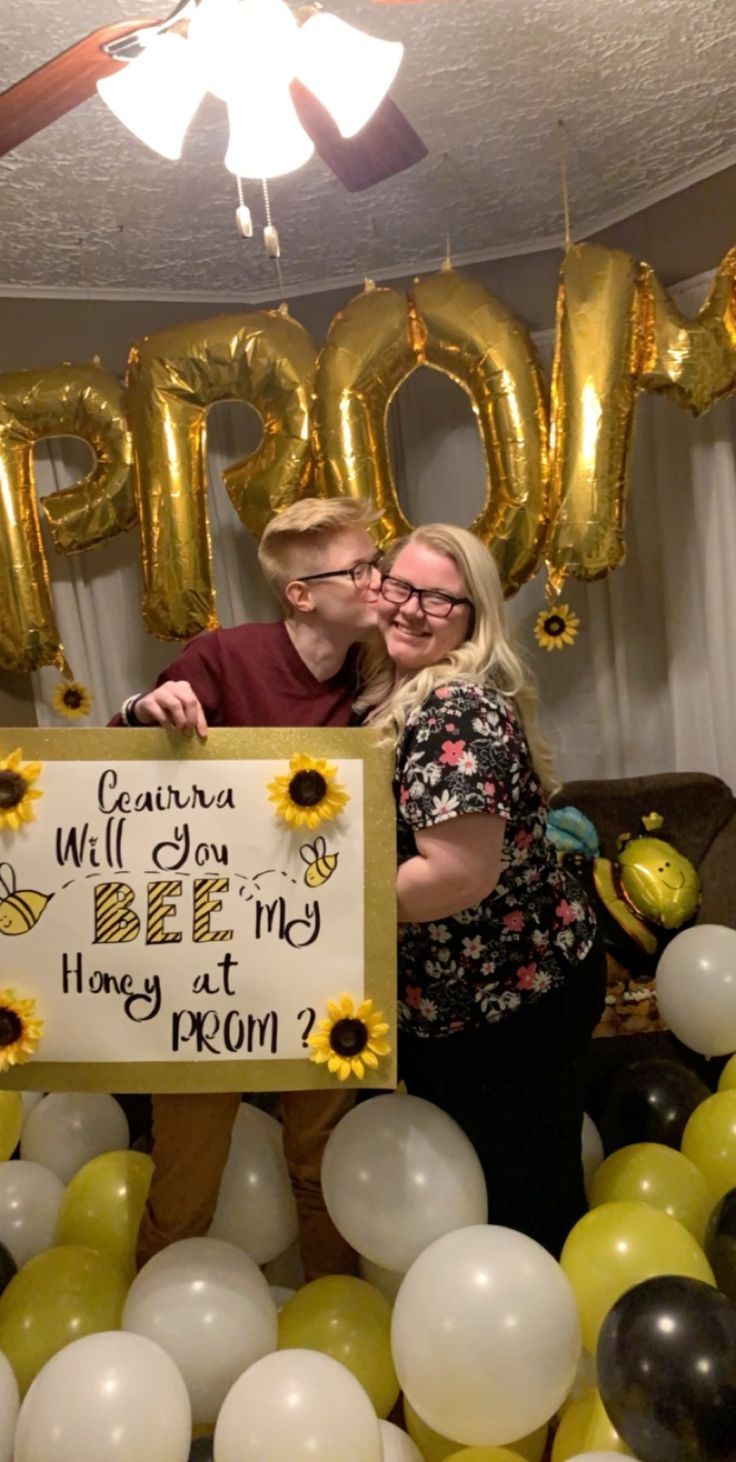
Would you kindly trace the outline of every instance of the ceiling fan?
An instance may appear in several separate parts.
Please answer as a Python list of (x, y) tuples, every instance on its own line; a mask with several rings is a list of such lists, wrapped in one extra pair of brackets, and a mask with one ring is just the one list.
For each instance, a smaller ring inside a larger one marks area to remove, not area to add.
[[(97, 87), (116, 111), (105, 92), (106, 83), (141, 58), (167, 47), (180, 66), (189, 39), (194, 40), (215, 5), (229, 4), (245, 17), (255, 0), (181, 0), (166, 19), (123, 22), (101, 27), (0, 93), (0, 156), (4, 156), (93, 96)], [(386, 93), (360, 128), (349, 133), (336, 122), (334, 112), (318, 94), (320, 73), (307, 63), (300, 74), (287, 76), (291, 110), (309, 140), (307, 156), (314, 150), (349, 191), (363, 190), (423, 160), (428, 150), (400, 109)], [(323, 11), (319, 5), (308, 5), (294, 15), (278, 0), (279, 7), (306, 37), (329, 24), (360, 36), (372, 46), (397, 52), (399, 60), (403, 49), (395, 43), (375, 41)], [(249, 94), (257, 67), (247, 55), (234, 58), (246, 73), (241, 79), (237, 97), (231, 95), (231, 152), (233, 112)], [(192, 114), (207, 89), (226, 99), (219, 87), (203, 85), (200, 78)], [(426, 3), (426, 0), (374, 0), (378, 4)], [(241, 173), (240, 157), (225, 161), (233, 172)], [(261, 136), (268, 131), (269, 117), (259, 114)], [(157, 90), (159, 112), (163, 109), (162, 92)], [(176, 157), (180, 152), (160, 149), (166, 156)], [(310, 46), (315, 56), (321, 42)], [(391, 80), (399, 64), (392, 64)]]

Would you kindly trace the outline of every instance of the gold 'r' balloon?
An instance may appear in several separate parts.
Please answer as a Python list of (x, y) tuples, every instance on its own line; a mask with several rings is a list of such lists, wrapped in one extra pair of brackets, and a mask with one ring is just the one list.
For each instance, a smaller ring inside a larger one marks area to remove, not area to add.
[(308, 489), (311, 472), (309, 416), (316, 357), (315, 346), (305, 329), (281, 310), (220, 317), (159, 332), (131, 351), (128, 379), (128, 410), (135, 443), (135, 478), (140, 524), (144, 586), (143, 615), (147, 628), (162, 639), (184, 638), (217, 626), (206, 482), (206, 422), (208, 408), (217, 401), (234, 399), (250, 403), (263, 419), (263, 438), (256, 451), (224, 473), (228, 493), (244, 525), (259, 535), (273, 515)]
[(0, 666), (6, 670), (31, 671), (49, 664), (63, 665), (63, 654), (53, 608), (38, 511), (33, 458), (34, 444), (44, 438), (62, 435), (80, 436), (96, 453), (95, 467), (77, 484), (41, 499), (56, 549), (68, 554), (95, 545), (135, 525), (136, 513), (130, 478), (131, 446), (117, 381), (96, 365), (64, 365), (45, 370), (10, 373), (0, 376)]
[(416, 282), (411, 293), (419, 327), (420, 361), (447, 373), (469, 395), (483, 442), (486, 465), (486, 496), (483, 508), (469, 529), (494, 552), (506, 593), (514, 593), (538, 568), (549, 527), (549, 464), (547, 411), (542, 374), (529, 333), (507, 308), (481, 284), (447, 268), (427, 279)]

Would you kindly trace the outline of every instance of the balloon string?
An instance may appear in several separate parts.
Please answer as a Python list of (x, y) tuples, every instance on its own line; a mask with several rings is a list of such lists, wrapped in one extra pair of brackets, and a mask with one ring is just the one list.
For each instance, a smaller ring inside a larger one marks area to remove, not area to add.
[(572, 244), (572, 237), (569, 202), (568, 179), (566, 145), (566, 131), (563, 119), (558, 119), (558, 135), (559, 151), (560, 173), (564, 215), (565, 241), (565, 251), (569, 250)]

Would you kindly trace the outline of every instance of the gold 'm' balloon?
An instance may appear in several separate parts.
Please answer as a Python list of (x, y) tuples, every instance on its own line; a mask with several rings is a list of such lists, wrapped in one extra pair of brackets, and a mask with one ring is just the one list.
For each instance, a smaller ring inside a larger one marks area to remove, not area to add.
[(43, 370), (8, 373), (0, 376), (0, 666), (7, 670), (30, 671), (48, 664), (63, 665), (63, 653), (53, 610), (47, 562), (42, 540), (35, 483), (33, 448), (40, 439), (60, 435), (78, 436), (88, 442), (97, 455), (94, 469), (78, 484), (41, 499), (56, 548), (67, 554), (97, 544), (134, 525), (136, 514), (130, 478), (131, 448), (117, 381), (95, 365), (65, 365)]
[(736, 390), (736, 248), (732, 248), (721, 263), (706, 300), (694, 321), (687, 320), (671, 302), (650, 266), (642, 265), (641, 291), (644, 313), (644, 342), (638, 377), (642, 389), (667, 395), (697, 415)]
[(470, 530), (494, 552), (506, 593), (513, 593), (538, 569), (549, 528), (549, 464), (547, 410), (541, 370), (528, 332), (506, 307), (481, 284), (447, 268), (427, 280), (416, 282), (411, 293), (419, 327), (420, 361), (447, 373), (469, 395), (484, 446), (486, 466), (486, 500)]
[(593, 580), (607, 574), (624, 559), (624, 527), (630, 446), (636, 388), (637, 363), (641, 352), (641, 315), (637, 264), (630, 255), (593, 244), (573, 245), (563, 261), (557, 307), (557, 325), (552, 384), (552, 495), (556, 510), (548, 555), (550, 581), (559, 589), (566, 574)]
[(263, 438), (256, 451), (224, 473), (228, 493), (242, 521), (254, 534), (260, 534), (272, 516), (308, 489), (311, 471), (309, 415), (316, 356), (315, 346), (305, 329), (281, 310), (220, 317), (159, 332), (132, 350), (129, 362), (128, 406), (135, 447), (135, 479), (140, 523), (144, 586), (143, 614), (147, 628), (162, 639), (184, 638), (217, 626), (206, 482), (206, 422), (208, 406), (228, 398), (252, 404), (263, 419)]
[(372, 499), (379, 513), (375, 536), (381, 548), (412, 530), (400, 506), (390, 463), (386, 431), (388, 410), (394, 394), (418, 365), (407, 298), (394, 290), (368, 285), (362, 294), (352, 299), (332, 320), (317, 366), (314, 411), (314, 443), (318, 488), (325, 495)]

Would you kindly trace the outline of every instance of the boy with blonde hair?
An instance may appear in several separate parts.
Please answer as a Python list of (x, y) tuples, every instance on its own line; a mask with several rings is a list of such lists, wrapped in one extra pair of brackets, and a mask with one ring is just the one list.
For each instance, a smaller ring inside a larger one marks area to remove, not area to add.
[[(282, 606), (283, 618), (273, 623), (245, 624), (200, 635), (160, 675), (153, 691), (128, 697), (114, 723), (131, 726), (165, 726), (206, 737), (209, 726), (345, 726), (357, 691), (354, 646), (370, 637), (376, 625), (377, 554), (368, 530), (376, 515), (368, 503), (346, 498), (330, 500), (304, 499), (283, 510), (268, 526), (259, 545), (259, 560), (267, 581)], [(139, 1236), (137, 1259), (139, 1266), (168, 1243), (207, 1233), (212, 1220), (240, 1099), (240, 1093), (157, 1095), (153, 1097), (154, 1177)], [(321, 1199), (320, 1168), (327, 1137), (355, 1100), (349, 1092), (286, 1092), (282, 1096), (284, 1148), (299, 1213), (301, 1247), (307, 1280), (331, 1273), (354, 1272), (355, 1256), (333, 1226)]]

